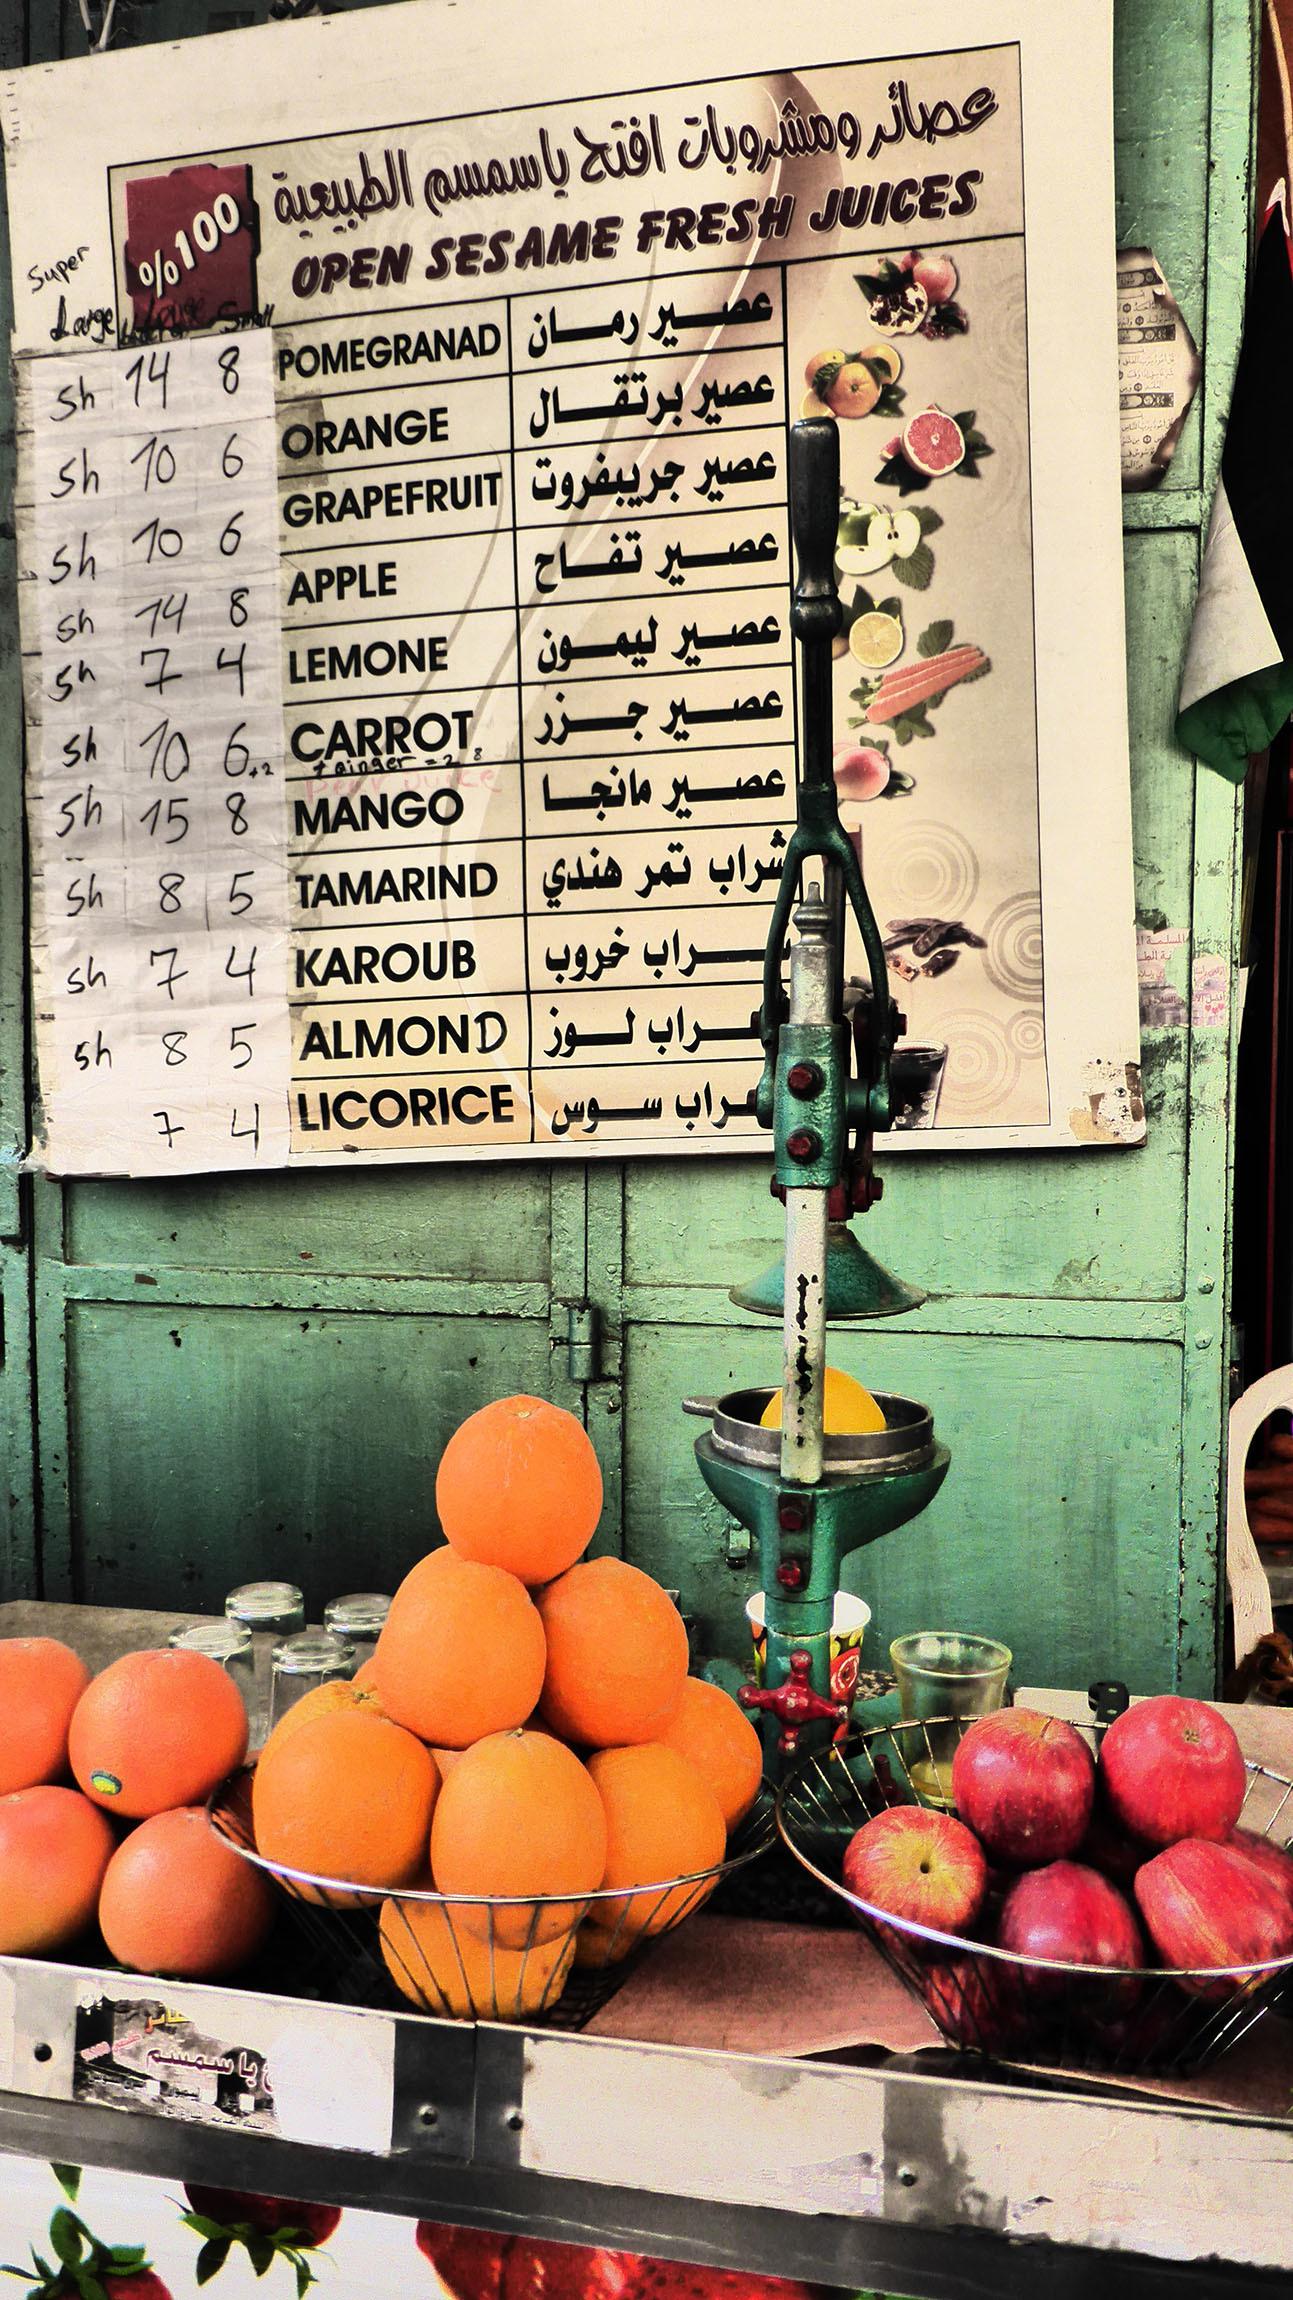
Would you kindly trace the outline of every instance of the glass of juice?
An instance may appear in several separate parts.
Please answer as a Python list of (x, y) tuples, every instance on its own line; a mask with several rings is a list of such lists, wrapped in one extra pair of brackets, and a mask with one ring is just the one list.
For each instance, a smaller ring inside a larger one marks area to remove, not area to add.
[(889, 1650), (897, 1684), (902, 1719), (924, 1725), (923, 1735), (902, 1736), (911, 1785), (923, 1801), (946, 1809), (952, 1805), (951, 1764), (965, 1723), (1002, 1707), (1013, 1654), (1004, 1644), (986, 1637), (951, 1631), (922, 1631), (893, 1640)]

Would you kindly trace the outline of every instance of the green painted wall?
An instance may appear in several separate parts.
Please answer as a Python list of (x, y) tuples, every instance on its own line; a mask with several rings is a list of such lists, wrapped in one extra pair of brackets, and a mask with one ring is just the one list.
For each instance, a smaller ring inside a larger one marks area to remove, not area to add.
[[(739, 1655), (750, 1571), (729, 1562), (728, 1523), (698, 1483), (680, 1397), (773, 1374), (776, 1333), (732, 1312), (725, 1290), (769, 1260), (778, 1245), (764, 1162), (720, 1160), (598, 1168), (417, 1169), (161, 1185), (59, 1185), (18, 1177), (25, 1125), (16, 630), (0, 615), (0, 1416), (11, 1498), (0, 1550), (0, 1591), (195, 1606), (268, 1565), (303, 1580), (314, 1610), (341, 1586), (390, 1584), (433, 1534), (433, 1466), (460, 1416), (501, 1389), (534, 1387), (585, 1411), (608, 1476), (602, 1539), (682, 1588), (716, 1649)], [(1078, 1682), (1113, 1671), (1140, 1687), (1213, 1685), (1218, 1631), (1218, 1497), (1224, 1412), (1230, 1041), (1225, 1031), (1152, 1031), (1143, 1049), (1151, 1136), (1146, 1151), (892, 1160), (887, 1200), (867, 1221), (867, 1243), (931, 1295), (922, 1312), (865, 1336), (848, 1332), (832, 1355), (871, 1382), (927, 1399), (955, 1457), (946, 1486), (926, 1518), (850, 1564), (850, 1581), (876, 1608), (875, 1644), (938, 1617), (1005, 1637), (1025, 1678)], [(1128, 502), (1126, 550), (1137, 888), (1142, 925), (1185, 929), (1176, 978), (1187, 999), (1194, 960), (1232, 952), (1236, 814), (1231, 794), (1180, 757), (1170, 737), (1174, 698), (1236, 348), (1247, 240), (1252, 26), (1236, 0), (1120, 0), (1116, 76), (1120, 238), (1154, 245), (1206, 355), (1205, 385), (1163, 490)], [(75, 0), (11, 0), (0, 26), (0, 62), (40, 61), (84, 51)], [(172, 0), (120, 0), (129, 38), (178, 38), (264, 18), (267, 8)], [(588, 1296), (604, 1313), (602, 1378), (582, 1388), (568, 1378), (563, 1304)]]

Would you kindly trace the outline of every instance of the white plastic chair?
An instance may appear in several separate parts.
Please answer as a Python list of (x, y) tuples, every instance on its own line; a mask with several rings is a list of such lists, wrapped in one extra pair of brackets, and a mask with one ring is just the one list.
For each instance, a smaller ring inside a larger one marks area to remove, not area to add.
[(1274, 1624), (1271, 1591), (1258, 1547), (1249, 1526), (1244, 1484), (1248, 1454), (1255, 1434), (1269, 1416), (1282, 1408), (1293, 1411), (1293, 1365), (1285, 1365), (1260, 1378), (1241, 1395), (1230, 1410), (1226, 1526), (1226, 1572), (1232, 1610), (1235, 1666), (1250, 1654), (1262, 1636), (1272, 1633)]

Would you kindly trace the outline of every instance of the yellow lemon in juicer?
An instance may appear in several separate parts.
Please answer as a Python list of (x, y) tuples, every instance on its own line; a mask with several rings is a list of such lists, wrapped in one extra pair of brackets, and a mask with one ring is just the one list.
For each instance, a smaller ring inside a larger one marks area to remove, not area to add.
[[(856, 1379), (838, 1370), (826, 1367), (824, 1378), (824, 1432), (829, 1436), (869, 1434), (885, 1430), (885, 1416), (873, 1395)], [(780, 1429), (783, 1421), (783, 1391), (779, 1389), (774, 1392), (760, 1418), (760, 1426), (766, 1429)]]

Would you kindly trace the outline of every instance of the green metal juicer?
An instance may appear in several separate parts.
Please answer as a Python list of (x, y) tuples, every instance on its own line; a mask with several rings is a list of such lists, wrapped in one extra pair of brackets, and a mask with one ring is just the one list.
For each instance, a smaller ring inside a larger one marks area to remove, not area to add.
[[(774, 1191), (785, 1204), (785, 1264), (731, 1295), (739, 1306), (784, 1317), (783, 1420), (780, 1431), (758, 1426), (774, 1390), (750, 1389), (685, 1405), (711, 1421), (694, 1449), (706, 1484), (758, 1543), (767, 1634), (764, 1688), (742, 1690), (749, 1707), (761, 1709), (769, 1771), (775, 1771), (803, 1734), (822, 1736), (843, 1717), (830, 1696), (830, 1635), (843, 1558), (919, 1515), (944, 1481), (950, 1458), (924, 1405), (894, 1395), (877, 1395), (887, 1426), (873, 1435), (826, 1437), (822, 1425), (827, 1321), (888, 1315), (918, 1306), (923, 1296), (901, 1285), (864, 1252), (846, 1225), (882, 1195), (872, 1167), (873, 1134), (893, 1124), (891, 1056), (904, 1022), (890, 996), (884, 951), (855, 848), (839, 820), (832, 747), (832, 642), (844, 621), (834, 574), (839, 498), (839, 438), (833, 420), (794, 424), (790, 434), (790, 511), (798, 567), (790, 618), (802, 661), (802, 754), (797, 813), (766, 945), (760, 1031), (765, 1063), (756, 1092), (756, 1117), (775, 1137)], [(869, 970), (869, 989), (845, 1019), (844, 946), (848, 912), (857, 922)], [(789, 997), (782, 986), (783, 960), (792, 927)]]

